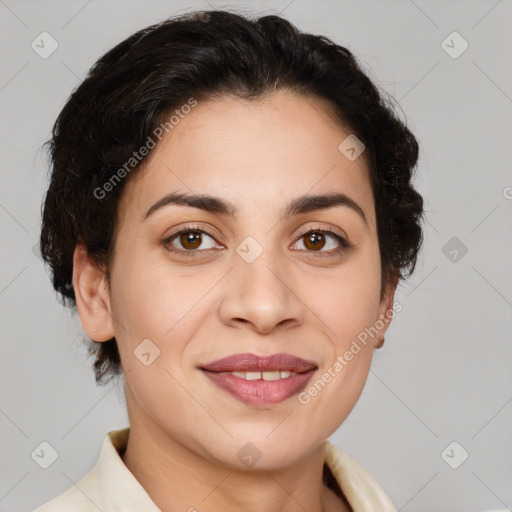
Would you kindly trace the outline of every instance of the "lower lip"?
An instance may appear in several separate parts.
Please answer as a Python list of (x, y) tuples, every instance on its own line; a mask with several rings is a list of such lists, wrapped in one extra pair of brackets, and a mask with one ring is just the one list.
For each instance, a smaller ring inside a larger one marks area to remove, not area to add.
[(257, 380), (249, 381), (230, 374), (221, 374), (217, 372), (204, 371), (205, 374), (218, 386), (228, 392), (240, 401), (250, 405), (267, 405), (279, 403), (289, 398), (302, 390), (315, 372), (314, 369), (304, 373), (299, 373), (293, 376), (287, 378), (274, 381)]

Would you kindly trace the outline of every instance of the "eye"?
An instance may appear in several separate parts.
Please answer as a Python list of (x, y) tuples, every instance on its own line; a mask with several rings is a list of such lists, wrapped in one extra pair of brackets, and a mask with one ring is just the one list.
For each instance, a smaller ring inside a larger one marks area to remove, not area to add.
[[(215, 236), (202, 228), (188, 227), (176, 232), (162, 241), (162, 244), (171, 252), (190, 257), (197, 256), (198, 252), (219, 247), (214, 238)], [(211, 240), (209, 244), (205, 247), (203, 238), (205, 236)], [(176, 246), (175, 244), (180, 244), (181, 248)]]
[[(302, 243), (308, 252), (314, 252), (327, 253), (327, 255), (339, 254), (349, 248), (350, 248), (350, 244), (341, 236), (329, 230), (321, 228), (313, 228), (304, 233), (299, 237), (299, 241), (305, 239)], [(321, 250), (325, 248), (326, 246), (328, 250)]]
[[(214, 236), (203, 228), (189, 226), (178, 231), (163, 240), (162, 243), (170, 252), (188, 257), (193, 257), (198, 256), (200, 252), (223, 247), (216, 244)], [(335, 255), (343, 252), (351, 247), (349, 243), (341, 236), (329, 230), (321, 228), (313, 228), (300, 235), (298, 242), (306, 239), (302, 242), (307, 252), (316, 252), (326, 256)], [(205, 235), (211, 241), (204, 247), (204, 239)], [(182, 247), (177, 247), (178, 243)]]

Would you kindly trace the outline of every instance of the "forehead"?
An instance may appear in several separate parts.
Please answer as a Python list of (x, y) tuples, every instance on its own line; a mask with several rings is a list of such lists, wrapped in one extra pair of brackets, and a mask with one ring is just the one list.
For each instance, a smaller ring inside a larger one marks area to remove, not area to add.
[(224, 198), (235, 206), (237, 210), (252, 215), (278, 208), (292, 199), (305, 194), (345, 193), (351, 197), (364, 209), (370, 225), (374, 222), (373, 197), (364, 155), (352, 161), (339, 149), (339, 145), (350, 135), (350, 131), (340, 125), (329, 112), (327, 103), (315, 98), (282, 91), (262, 100), (253, 101), (227, 96), (198, 103), (188, 114), (183, 115), (147, 158), (145, 164), (129, 182), (123, 194), (120, 209), (127, 208), (140, 216), (155, 202), (168, 192), (205, 193)]

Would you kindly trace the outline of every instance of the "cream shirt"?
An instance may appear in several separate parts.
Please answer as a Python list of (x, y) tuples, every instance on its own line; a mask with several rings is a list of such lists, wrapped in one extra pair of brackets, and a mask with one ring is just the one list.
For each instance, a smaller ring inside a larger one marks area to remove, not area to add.
[[(72, 487), (63, 493), (37, 508), (34, 512), (159, 512), (160, 510), (151, 499), (145, 490), (125, 465), (120, 455), (125, 450), (129, 434), (129, 427), (117, 430), (110, 431), (104, 439), (99, 458), (94, 468)], [(360, 464), (334, 444), (326, 440), (326, 451), (324, 468), (327, 466), (352, 508), (354, 512), (397, 512), (395, 508), (380, 486)]]

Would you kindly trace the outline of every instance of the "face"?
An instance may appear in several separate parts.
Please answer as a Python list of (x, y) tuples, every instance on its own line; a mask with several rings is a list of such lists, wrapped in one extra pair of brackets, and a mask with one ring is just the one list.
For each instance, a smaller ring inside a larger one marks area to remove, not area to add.
[[(81, 287), (77, 300), (82, 323), (91, 338), (104, 341), (115, 335), (119, 347), (131, 420), (161, 430), (204, 458), (234, 467), (243, 467), (236, 453), (250, 440), (264, 456), (259, 467), (271, 470), (319, 445), (339, 427), (354, 406), (364, 386), (378, 336), (371, 336), (362, 344), (360, 334), (377, 323), (391, 306), (393, 289), (380, 301), (381, 273), (373, 196), (363, 156), (351, 161), (337, 147), (350, 134), (330, 118), (320, 100), (283, 91), (257, 103), (229, 97), (197, 104), (153, 150), (145, 167), (127, 183), (118, 209), (118, 228), (109, 291), (101, 275), (92, 279), (92, 267), (76, 254), (75, 288)], [(264, 383), (246, 382), (236, 388), (243, 398), (216, 384), (202, 367), (219, 359), (244, 352), (263, 357), (283, 352), (314, 363), (315, 367), (292, 396), (285, 397), (283, 380)], [(213, 196), (227, 206), (214, 211), (173, 202), (153, 208), (164, 196), (174, 194)], [(325, 208), (326, 202), (286, 211), (298, 197), (339, 194), (349, 198)], [(98, 300), (87, 299), (86, 290)]]

